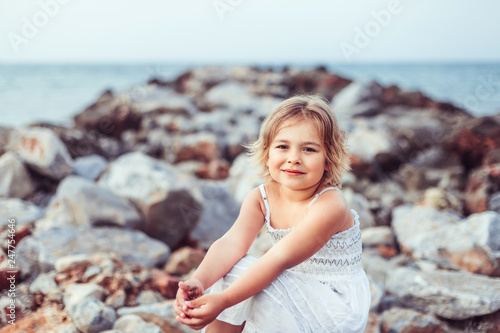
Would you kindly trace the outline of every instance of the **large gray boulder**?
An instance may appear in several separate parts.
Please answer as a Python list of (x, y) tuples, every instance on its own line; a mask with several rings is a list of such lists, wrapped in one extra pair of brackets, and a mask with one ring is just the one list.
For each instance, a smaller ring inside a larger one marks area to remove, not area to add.
[(425, 259), (433, 261), (445, 267), (466, 269), (471, 272), (495, 276), (500, 274), (500, 214), (493, 212), (486, 212), (472, 215), (462, 220), (458, 214), (447, 211), (439, 211), (430, 207), (405, 205), (393, 209), (393, 217), (392, 226), (402, 249), (417, 259)]
[(91, 255), (101, 253), (108, 255), (113, 254), (122, 261), (129, 263), (136, 263), (144, 267), (153, 267), (165, 264), (170, 254), (170, 250), (167, 245), (151, 238), (140, 231), (108, 227), (91, 228), (87, 227), (60, 227), (42, 231), (35, 231), (33, 235), (24, 238), (17, 247), (17, 257), (21, 272), (23, 276), (54, 270), (57, 259), (70, 255), (84, 254)]
[(483, 276), (463, 271), (454, 271), (436, 270), (420, 271), (413, 268), (401, 267), (394, 270), (387, 276), (386, 289), (397, 298), (401, 304), (420, 311), (434, 313), (444, 318), (458, 320), (489, 314), (500, 309), (500, 285), (500, 279)]
[(90, 180), (96, 180), (99, 176), (106, 168), (108, 163), (106, 159), (102, 156), (95, 154), (85, 156), (74, 159), (74, 173), (79, 176), (86, 178)]
[(382, 332), (427, 332), (444, 333), (449, 331), (447, 324), (441, 321), (433, 315), (419, 312), (414, 310), (396, 307), (382, 313), (381, 319)]
[(8, 146), (10, 151), (16, 152), (27, 165), (42, 175), (49, 177), (55, 180), (60, 180), (69, 175), (73, 172), (73, 161), (66, 147), (61, 140), (57, 137), (55, 133), (49, 129), (40, 127), (34, 127), (32, 128), (22, 128), (14, 130), (11, 134)]
[(76, 304), (68, 310), (68, 311), (74, 324), (81, 332), (94, 333), (99, 333), (112, 327), (117, 317), (115, 310), (98, 299), (92, 298), (86, 298)]
[(144, 231), (149, 235), (162, 241), (174, 249), (183, 240), (196, 225), (200, 217), (202, 209), (201, 196), (196, 190), (188, 187), (185, 181), (173, 166), (162, 161), (156, 160), (149, 156), (139, 152), (134, 152), (121, 156), (110, 164), (108, 170), (100, 178), (97, 184), (109, 189), (119, 196), (132, 200), (141, 211), (145, 219)]
[(142, 216), (130, 201), (120, 197), (108, 189), (98, 185), (94, 182), (85, 178), (74, 176), (69, 176), (59, 183), (56, 193), (52, 199), (46, 211), (46, 215), (36, 223), (36, 228), (40, 230), (46, 230), (54, 227), (71, 225), (74, 226), (91, 226), (108, 225), (132, 229), (142, 227)]
[(0, 196), (11, 197), (15, 197), (23, 199), (34, 193), (35, 187), (27, 170), (19, 156), (12, 152), (7, 152), (0, 156)]
[(40, 218), (44, 215), (44, 210), (29, 201), (25, 201), (17, 198), (0, 198), (0, 226), (7, 226), (9, 223), (9, 221), (16, 221), (14, 222), (16, 229), (21, 226), (32, 223)]
[(239, 214), (240, 205), (234, 200), (233, 196), (223, 182), (205, 181), (198, 181), (198, 186), (201, 190), (204, 200), (204, 204), (199, 223), (190, 235), (194, 240), (198, 241), (200, 246), (204, 248), (210, 247), (212, 243), (223, 235), (232, 226)]

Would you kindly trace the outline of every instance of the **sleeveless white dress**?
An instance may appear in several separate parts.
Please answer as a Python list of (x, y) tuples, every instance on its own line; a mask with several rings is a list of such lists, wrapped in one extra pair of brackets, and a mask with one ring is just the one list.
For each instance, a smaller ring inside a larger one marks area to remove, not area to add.
[[(351, 209), (354, 220), (354, 227), (336, 234), (317, 252), (307, 260), (282, 272), (270, 285), (255, 295), (223, 311), (216, 319), (235, 325), (240, 325), (246, 321), (244, 332), (277, 333), (309, 332), (313, 333), (324, 332), (363, 332), (367, 322), (371, 299), (369, 283), (361, 264), (362, 247), (358, 213)], [(210, 293), (220, 293), (240, 276), (258, 258), (248, 255), (238, 261), (229, 272), (212, 286)], [(265, 222), (274, 244), (294, 229), (275, 229), (271, 226), (269, 205), (264, 187), (262, 184), (260, 188), (266, 208)], [(326, 190), (341, 190), (335, 187), (329, 187), (318, 193), (309, 206)]]

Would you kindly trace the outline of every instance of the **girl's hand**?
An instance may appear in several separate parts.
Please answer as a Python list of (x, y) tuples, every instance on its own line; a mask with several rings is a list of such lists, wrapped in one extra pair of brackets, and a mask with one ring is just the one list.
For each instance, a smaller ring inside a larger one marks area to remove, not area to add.
[(187, 301), (196, 299), (204, 294), (204, 290), (203, 286), (199, 280), (193, 278), (188, 280), (179, 282), (179, 287), (176, 296), (176, 300), (174, 303), (174, 310), (179, 317), (183, 318), (187, 318), (185, 311), (189, 309), (185, 302)]
[(199, 330), (201, 329), (210, 323), (227, 307), (224, 299), (221, 294), (207, 294), (191, 301), (186, 301), (185, 303), (189, 308), (185, 312), (186, 318), (179, 316), (176, 319), (181, 323), (190, 327), (195, 330)]

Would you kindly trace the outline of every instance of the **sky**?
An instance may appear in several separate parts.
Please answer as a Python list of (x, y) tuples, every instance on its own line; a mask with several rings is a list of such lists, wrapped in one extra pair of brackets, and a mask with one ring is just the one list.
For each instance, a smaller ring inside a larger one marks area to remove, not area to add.
[(500, 61), (499, 19), (500, 0), (468, 0), (310, 0), (140, 0), (0, 0), (0, 62), (86, 62), (180, 62), (223, 63), (248, 62), (261, 63), (286, 62), (352, 62)]

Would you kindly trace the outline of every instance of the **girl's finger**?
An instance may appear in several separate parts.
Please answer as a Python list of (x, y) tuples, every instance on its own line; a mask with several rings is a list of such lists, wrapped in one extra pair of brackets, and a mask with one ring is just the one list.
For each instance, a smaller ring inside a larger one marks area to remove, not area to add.
[(176, 320), (180, 322), (180, 323), (191, 327), (192, 326), (196, 326), (203, 325), (203, 321), (201, 319), (197, 318), (183, 318), (179, 316), (176, 316)]

